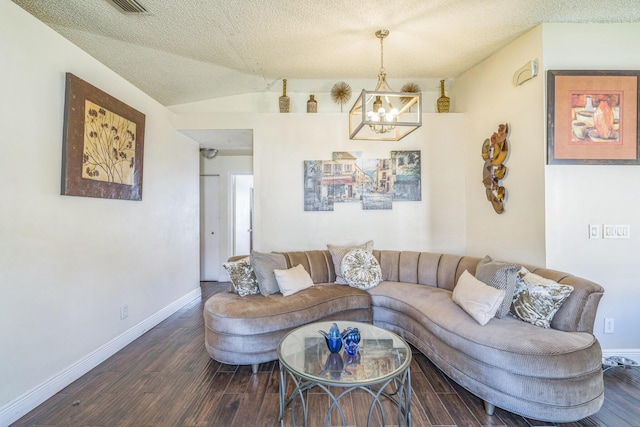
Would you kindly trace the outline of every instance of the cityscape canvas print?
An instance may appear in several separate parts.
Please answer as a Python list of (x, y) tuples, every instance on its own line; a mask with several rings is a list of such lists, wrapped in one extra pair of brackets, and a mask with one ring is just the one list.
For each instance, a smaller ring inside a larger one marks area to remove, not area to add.
[(392, 209), (394, 201), (421, 201), (421, 154), (419, 150), (411, 151), (392, 151), (387, 159), (365, 159), (360, 152), (334, 152), (331, 160), (308, 160), (304, 162), (304, 211), (334, 211), (334, 203), (361, 203), (364, 210), (379, 210)]

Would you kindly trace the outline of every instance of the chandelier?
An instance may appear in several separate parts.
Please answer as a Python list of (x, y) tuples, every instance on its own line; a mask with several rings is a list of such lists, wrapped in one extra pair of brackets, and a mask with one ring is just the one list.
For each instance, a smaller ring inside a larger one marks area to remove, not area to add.
[(355, 140), (379, 140), (396, 141), (401, 139), (422, 125), (421, 98), (421, 92), (394, 92), (386, 81), (386, 73), (384, 65), (383, 39), (389, 35), (389, 31), (384, 29), (376, 31), (375, 36), (380, 39), (380, 66), (377, 85), (373, 91), (363, 90), (351, 109), (349, 116), (349, 138)]

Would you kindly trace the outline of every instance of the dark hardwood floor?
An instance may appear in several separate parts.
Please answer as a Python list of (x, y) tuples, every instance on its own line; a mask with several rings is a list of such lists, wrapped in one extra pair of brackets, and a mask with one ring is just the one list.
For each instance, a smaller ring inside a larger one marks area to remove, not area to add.
[[(202, 302), (194, 302), (173, 315), (16, 422), (13, 426), (240, 426), (276, 426), (278, 419), (278, 368), (276, 362), (261, 364), (258, 374), (252, 375), (250, 367), (225, 365), (210, 359), (204, 348)], [(549, 426), (554, 424), (524, 418), (498, 409), (492, 417), (485, 415), (481, 401), (448, 379), (424, 356), (415, 351), (411, 368), (413, 392), (412, 417), (414, 426), (512, 426), (516, 427)], [(578, 422), (559, 424), (563, 427), (596, 426), (617, 427), (640, 426), (640, 370), (615, 368), (605, 372), (605, 402), (599, 413)], [(367, 394), (351, 393), (342, 402), (349, 425), (364, 426), (361, 408), (367, 406)], [(329, 402), (325, 395), (311, 391), (308, 395), (311, 426), (323, 425)], [(228, 289), (228, 283), (204, 282), (202, 286), (203, 301), (214, 293)], [(333, 416), (331, 425), (338, 425), (338, 420)], [(289, 414), (285, 424), (291, 425)]]

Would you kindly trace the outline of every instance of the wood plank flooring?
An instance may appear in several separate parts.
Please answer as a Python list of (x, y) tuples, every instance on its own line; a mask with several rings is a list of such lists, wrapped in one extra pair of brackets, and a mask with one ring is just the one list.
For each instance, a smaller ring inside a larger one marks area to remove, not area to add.
[[(202, 305), (210, 295), (228, 289), (228, 283), (202, 282), (202, 302), (194, 302), (173, 315), (16, 422), (12, 426), (171, 426), (267, 427), (277, 425), (279, 406), (278, 390), (279, 376), (276, 362), (261, 364), (257, 374), (252, 375), (250, 367), (225, 365), (210, 359), (204, 348)], [(444, 376), (430, 361), (415, 350), (411, 368), (413, 392), (412, 413), (413, 427), (465, 426), (522, 427), (555, 425), (521, 417), (497, 408), (493, 416), (486, 416), (481, 401)], [(640, 427), (640, 370), (615, 368), (605, 372), (605, 402), (599, 413), (578, 422), (559, 424), (560, 427)], [(368, 406), (366, 392), (347, 395), (342, 402), (348, 425), (365, 425)], [(324, 425), (324, 416), (329, 404), (327, 396), (312, 390), (307, 395), (310, 407), (309, 426)], [(332, 413), (330, 425), (341, 425), (337, 413)], [(285, 425), (291, 425), (291, 418), (288, 410)]]

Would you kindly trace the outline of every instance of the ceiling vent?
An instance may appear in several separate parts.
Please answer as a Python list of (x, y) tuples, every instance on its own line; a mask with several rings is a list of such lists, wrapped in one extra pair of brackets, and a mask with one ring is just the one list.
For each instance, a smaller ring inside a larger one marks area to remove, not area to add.
[(125, 13), (129, 13), (144, 14), (149, 13), (140, 3), (135, 0), (108, 0), (113, 4), (119, 8), (119, 9)]

